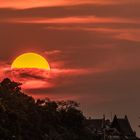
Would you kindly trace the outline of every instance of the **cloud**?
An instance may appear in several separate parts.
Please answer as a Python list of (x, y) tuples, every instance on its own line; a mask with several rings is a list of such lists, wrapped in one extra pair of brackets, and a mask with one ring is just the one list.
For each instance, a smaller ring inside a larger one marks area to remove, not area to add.
[(95, 4), (105, 5), (106, 4), (118, 4), (127, 3), (131, 4), (135, 3), (139, 4), (139, 0), (132, 0), (134, 1), (128, 0), (116, 0), (118, 1), (110, 0), (76, 0), (78, 1), (72, 0), (56, 0), (58, 1), (54, 0), (53, 1), (43, 0), (23, 0), (25, 1), (13, 0), (12, 2), (9, 0), (1, 0), (0, 3), (0, 7), (6, 7), (19, 8), (24, 9), (22, 8), (27, 8), (41, 6), (53, 6), (68, 5), (74, 5), (86, 3)]
[(5, 8), (1, 8), (0, 11), (0, 18), (2, 22), (5, 19), (14, 19), (12, 18), (22, 19), (26, 18), (28, 19), (37, 18), (35, 19), (44, 18), (57, 18), (76, 17), (88, 17), (93, 16), (103, 18), (126, 18), (139, 19), (140, 14), (139, 4), (135, 3), (133, 3), (132, 2), (131, 7), (129, 3), (125, 3), (124, 5), (123, 3), (121, 4), (116, 5), (112, 4), (103, 5), (95, 4), (84, 4), (74, 5), (60, 6), (44, 7), (40, 7), (24, 9)]
[(54, 50), (50, 51), (46, 51), (45, 53), (48, 57), (48, 55), (54, 55), (52, 56), (57, 55), (58, 55), (62, 53), (62, 51), (60, 50)]
[(45, 0), (26, 0), (22, 1), (22, 0), (21, 1), (17, 0), (9, 1), (11, 0), (1, 0), (0, 3), (0, 7), (5, 7), (18, 8), (22, 9), (27, 8), (36, 7), (40, 6), (38, 7), (47, 6), (47, 7), (54, 6), (60, 6), (65, 5), (63, 6), (70, 5), (85, 4), (96, 4), (100, 5), (113, 4), (113, 5), (120, 4), (127, 4), (125, 3), (134, 4), (138, 4), (140, 3), (139, 0), (116, 0), (118, 1), (110, 0), (76, 0), (78, 1), (72, 0), (55, 0), (51, 1)]
[[(69, 78), (72, 77), (76, 77), (82, 75), (87, 75), (94, 72), (100, 72), (99, 70), (95, 70), (89, 69), (91, 70), (85, 69), (51, 69), (51, 71), (44, 70), (32, 68), (33, 69), (25, 69), (27, 68), (21, 69), (12, 69), (7, 67), (7, 69), (1, 69), (1, 71), (0, 72), (3, 73), (3, 78), (6, 77), (12, 78), (14, 81), (18, 81), (22, 83), (23, 84), (22, 88), (25, 90), (28, 89), (49, 88), (47, 89), (55, 87), (58, 81), (63, 78), (65, 77)], [(68, 82), (73, 82), (68, 80), (69, 81), (65, 81), (61, 86), (65, 85)]]

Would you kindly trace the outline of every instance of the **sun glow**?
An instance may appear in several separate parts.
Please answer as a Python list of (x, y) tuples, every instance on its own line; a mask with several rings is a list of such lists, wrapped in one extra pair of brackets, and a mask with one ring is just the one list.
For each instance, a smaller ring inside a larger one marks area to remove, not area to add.
[(43, 69), (50, 70), (50, 66), (48, 62), (45, 58), (38, 54), (34, 53), (25, 53), (21, 55), (16, 58), (13, 62), (11, 66), (12, 69), (25, 68), (34, 68)]

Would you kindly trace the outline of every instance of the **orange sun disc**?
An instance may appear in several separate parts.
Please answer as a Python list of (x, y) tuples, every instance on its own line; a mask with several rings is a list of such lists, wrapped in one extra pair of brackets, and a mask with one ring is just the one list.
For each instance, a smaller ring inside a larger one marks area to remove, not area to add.
[(16, 58), (13, 62), (11, 66), (12, 69), (27, 68), (32, 68), (43, 69), (50, 70), (50, 66), (47, 60), (42, 56), (38, 54), (34, 53), (25, 53), (21, 55)]

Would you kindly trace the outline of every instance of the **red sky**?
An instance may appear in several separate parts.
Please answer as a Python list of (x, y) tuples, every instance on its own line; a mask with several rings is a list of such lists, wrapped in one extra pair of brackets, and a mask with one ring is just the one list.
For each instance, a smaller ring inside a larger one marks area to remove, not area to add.
[(139, 3), (139, 0), (132, 0), (134, 1), (128, 0), (122, 0), (124, 1), (120, 0), (117, 1), (113, 0), (76, 0), (78, 1), (72, 0), (23, 0), (25, 1), (19, 0), (21, 1), (17, 0), (1, 0), (1, 7), (7, 7), (22, 8), (38, 7), (43, 6), (54, 6), (69, 5), (73, 5), (85, 3), (100, 4), (104, 4), (102, 5), (106, 4), (127, 3)]
[(140, 82), (140, 13), (140, 0), (67, 0), (8, 0), (0, 0), (0, 57), (1, 69), (0, 71), (1, 77), (11, 76), (11, 71), (9, 68), (13, 60), (19, 55), (26, 52), (36, 52), (47, 58), (52, 68), (52, 73), (48, 75), (37, 70), (32, 72), (28, 72), (23, 70), (18, 75), (18, 79), (24, 82), (23, 87), (27, 93), (35, 97), (49, 97), (55, 99), (70, 99), (75, 100), (81, 103), (81, 107), (86, 115), (101, 116), (105, 114), (109, 117), (111, 112), (122, 116), (128, 114), (134, 127), (140, 135), (140, 131), (137, 126), (139, 121), (140, 112), (138, 106), (140, 106), (140, 90), (139, 86)]

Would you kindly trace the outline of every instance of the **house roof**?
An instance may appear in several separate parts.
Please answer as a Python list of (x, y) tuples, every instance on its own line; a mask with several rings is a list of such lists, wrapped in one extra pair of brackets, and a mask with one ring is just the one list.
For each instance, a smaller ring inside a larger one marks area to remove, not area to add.
[(113, 122), (112, 123), (112, 127), (114, 127), (118, 129), (118, 131), (122, 133), (123, 135), (128, 136), (134, 136), (135, 134), (131, 127), (131, 126), (127, 117), (126, 115), (125, 118), (117, 118), (117, 116), (115, 116)]
[(86, 123), (86, 125), (92, 128), (92, 129), (101, 130), (103, 127), (104, 120), (102, 119), (90, 119), (92, 120), (87, 120)]

